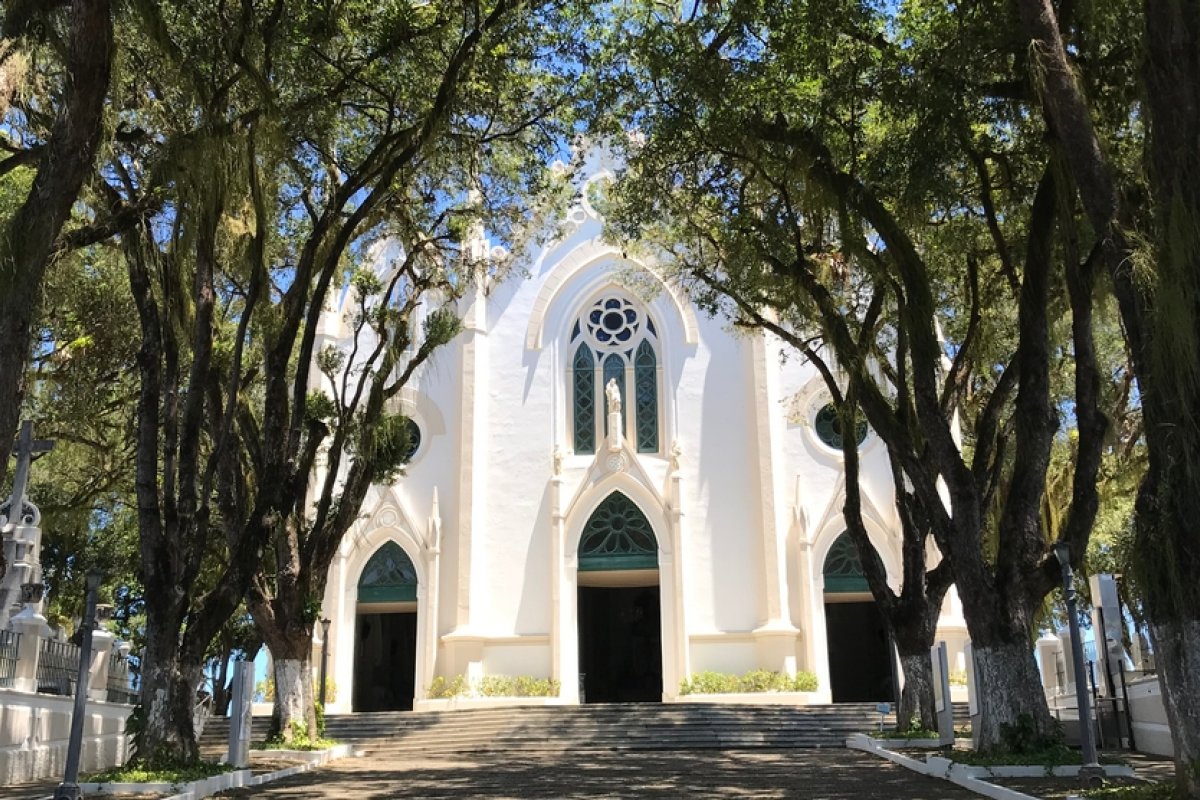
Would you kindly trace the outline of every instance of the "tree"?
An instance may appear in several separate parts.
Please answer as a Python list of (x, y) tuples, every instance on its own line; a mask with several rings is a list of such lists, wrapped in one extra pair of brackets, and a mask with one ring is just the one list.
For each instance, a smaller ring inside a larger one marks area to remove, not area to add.
[[(102, 114), (113, 61), (113, 23), (109, 0), (71, 0), (69, 15), (60, 14), (55, 4), (9, 3), (3, 24), (4, 38), (0, 48), (0, 82), (6, 86), (5, 107), (11, 102), (26, 124), (18, 127), (22, 138), (3, 137), (7, 156), (0, 164), (0, 179), (21, 179), (19, 171), (32, 171), (23, 199), (0, 223), (0, 484), (7, 473), (10, 447), (17, 429), (22, 384), (31, 344), (31, 327), (37, 307), (43, 276), (55, 252), (61, 232), (84, 183), (94, 169), (94, 159), (102, 137)], [(53, 88), (41, 96), (33, 91), (11, 94), (19, 83), (18, 74), (28, 65)]]
[[(1053, 731), (1030, 648), (1035, 617), (1059, 575), (1041, 519), (1042, 499), (1062, 402), (1072, 402), (1078, 438), (1070, 511), (1058, 535), (1081, 560), (1097, 505), (1095, 484), (1107, 423), (1098, 409), (1100, 382), (1092, 336), (1096, 265), (1078, 245), (1080, 224), (1055, 155), (1041, 146), (1020, 111), (1029, 88), (1011, 70), (1015, 47), (1003, 18), (975, 9), (905, 5), (889, 20), (854, 2), (799, 2), (765, 10), (739, 2), (668, 22), (645, 18), (624, 62), (623, 91), (646, 103), (636, 111), (645, 142), (632, 151), (625, 197), (635, 198), (626, 234), (648, 236), (685, 275), (738, 298), (742, 316), (779, 319), (775, 331), (796, 341), (816, 336), (845, 378), (848, 393), (887, 447), (918, 507), (954, 574), (978, 662), (982, 749), (1000, 748), (1002, 727), (1027, 714), (1039, 731)], [(1068, 397), (1053, 394), (1051, 370), (1068, 359), (1075, 363)], [(1062, 308), (1070, 349), (1052, 347), (1052, 324)], [(924, 591), (924, 565), (907, 576)], [(896, 599), (871, 582), (883, 607)], [(853, 533), (853, 497), (847, 497), (847, 520)], [(1009, 243), (1015, 236), (1024, 241), (1024, 258)], [(942, 341), (951, 322), (961, 337)]]
[[(1021, 0), (1017, 3), (1034, 58), (1031, 64), (1043, 77), (1041, 97), (1048, 127), (1062, 146), (1089, 220), (1102, 245), (1100, 252), (1115, 288), (1139, 386), (1145, 423), (1148, 467), (1138, 492), (1135, 528), (1135, 573), (1148, 619), (1176, 753), (1176, 782), (1181, 797), (1200, 798), (1200, 590), (1194, 578), (1200, 568), (1200, 544), (1193, 523), (1200, 508), (1200, 473), (1194, 460), (1200, 440), (1197, 416), (1200, 411), (1200, 330), (1196, 322), (1200, 305), (1200, 155), (1195, 145), (1200, 117), (1200, 5), (1190, 0), (1144, 3), (1139, 21), (1144, 35), (1144, 112), (1149, 132), (1143, 162), (1148, 188), (1124, 176), (1108, 142), (1120, 137), (1137, 111), (1127, 107), (1123, 115), (1100, 114), (1100, 98), (1086, 96), (1080, 85), (1096, 68), (1069, 55), (1066, 41), (1082, 27), (1074, 17), (1061, 18), (1054, 5), (1044, 0)], [(1151, 212), (1149, 254), (1140, 253), (1130, 229), (1144, 217), (1142, 188), (1148, 189)]]
[[(549, 179), (544, 155), (562, 139), (552, 121), (562, 79), (534, 80), (571, 6), (507, 2), (442, 6), (362, 1), (326, 6), (284, 2), (215, 7), (181, 1), (169, 4), (134, 3), (120, 97), (129, 99), (95, 199), (98, 216), (125, 220), (130, 209), (147, 210), (119, 237), (140, 326), (136, 493), (146, 594), (145, 731), (139, 754), (149, 762), (197, 757), (190, 706), (210, 644), (254, 584), (247, 602), (275, 658), (285, 733), (297, 722), (312, 732), (311, 686), (301, 676), (326, 566), (371, 482), (389, 473), (403, 449), (403, 419), (387, 403), (422, 363), (458, 330), (451, 304), (474, 281), (500, 277), (478, 272), (482, 260), (457, 261), (453, 244), (472, 221), (486, 217), (504, 241), (520, 240), (514, 222)], [(339, 359), (318, 347), (320, 317), (344, 283), (360, 298), (360, 350)], [(374, 276), (374, 242), (399, 241), (400, 261)], [(308, 495), (318, 455), (331, 463), (326, 489)], [(337, 393), (316, 391), (323, 378), (345, 366)], [(211, 582), (198, 581), (209, 557), (221, 565)]]
[[(481, 249), (484, 218), (492, 233), (519, 251), (524, 237), (537, 230), (542, 204), (559, 182), (545, 166), (564, 135), (565, 103), (575, 26), (570, 5), (499, 3), (484, 14), (478, 7), (437, 13), (423, 32), (387, 58), (378, 58), (359, 77), (373, 95), (392, 98), (379, 114), (366, 115), (352, 145), (367, 154), (361, 161), (340, 157), (337, 170), (323, 172), (328, 194), (308, 205), (311, 227), (298, 241), (299, 262), (324, 288), (341, 272), (345, 244), (379, 237), (381, 246), (356, 259), (343, 309), (351, 340), (346, 346), (314, 350), (313, 341), (328, 289), (320, 288), (305, 305), (302, 341), (294, 366), (274, 355), (269, 337), (262, 348), (263, 403), (239, 416), (236, 441), (243, 451), (219, 480), (222, 518), (242, 529), (256, 525), (255, 515), (275, 519), (271, 549), (251, 588), (247, 601), (274, 659), (278, 734), (284, 741), (316, 731), (310, 660), (313, 632), (332, 561), (371, 487), (396, 480), (411, 451), (407, 420), (398, 407), (398, 395), (434, 353), (460, 331), (457, 304), (468, 293), (502, 279), (506, 265)], [(318, 152), (346, 152), (335, 129), (322, 135), (309, 129), (295, 147)], [(399, 77), (399, 65), (414, 61), (416, 52), (433, 49), (448, 54), (418, 75)], [(280, 453), (288, 467), (281, 482), (263, 454)], [(312, 173), (304, 169), (280, 180), (299, 189)], [(397, 118), (410, 125), (396, 142), (387, 131)], [(330, 79), (340, 79), (347, 66), (339, 66)], [(287, 385), (292, 405), (278, 393)], [(422, 116), (411, 119), (411, 107), (420, 108)], [(357, 204), (348, 216), (344, 204)]]

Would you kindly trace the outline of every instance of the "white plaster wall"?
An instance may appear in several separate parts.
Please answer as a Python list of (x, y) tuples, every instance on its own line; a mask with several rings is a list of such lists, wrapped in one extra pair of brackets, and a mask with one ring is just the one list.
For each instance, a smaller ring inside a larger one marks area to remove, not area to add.
[(684, 453), (684, 514), (688, 521), (689, 546), (685, 572), (692, 629), (698, 632), (749, 632), (761, 622), (757, 579), (762, 561), (762, 545), (758, 535), (762, 522), (758, 500), (759, 482), (754, 470), (755, 440), (748, 411), (753, 401), (749, 342), (745, 338), (729, 336), (720, 320), (700, 318), (700, 344), (696, 357), (688, 362), (677, 390), (681, 440)]
[[(65, 766), (74, 698), (33, 694), (4, 689), (0, 689), (0, 785), (11, 785), (62, 776)], [(128, 754), (128, 747), (124, 724), (133, 707), (125, 705), (88, 701), (83, 734), (80, 767), (81, 772), (93, 772), (123, 764)]]

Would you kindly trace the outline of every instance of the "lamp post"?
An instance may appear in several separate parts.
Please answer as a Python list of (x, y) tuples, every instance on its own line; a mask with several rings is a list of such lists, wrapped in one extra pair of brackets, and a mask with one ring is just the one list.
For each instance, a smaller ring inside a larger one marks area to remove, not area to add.
[(1055, 557), (1060, 562), (1072, 650), (1080, 728), (1081, 749), (1084, 765), (1080, 773), (1080, 778), (1086, 780), (1092, 776), (1103, 776), (1103, 771), (1099, 766), (1091, 726), (1091, 716), (1090, 701), (1086, 684), (1083, 650), (1077, 617), (1076, 594), (1073, 584), (1073, 576), (1070, 561), (1070, 548), (1066, 542), (1060, 541), (1053, 546)]
[(322, 630), (322, 654), (320, 675), (319, 700), (323, 710), (325, 708), (326, 700), (326, 693), (328, 650), (328, 637), (331, 620), (327, 618), (319, 619)]
[(81, 639), (78, 677), (75, 689), (68, 748), (63, 781), (56, 790), (52, 800), (79, 800), (81, 793), (78, 784), (78, 777), (89, 680), (93, 629), (95, 622), (98, 589), (103, 573), (95, 567), (87, 571), (85, 608), (81, 626)]

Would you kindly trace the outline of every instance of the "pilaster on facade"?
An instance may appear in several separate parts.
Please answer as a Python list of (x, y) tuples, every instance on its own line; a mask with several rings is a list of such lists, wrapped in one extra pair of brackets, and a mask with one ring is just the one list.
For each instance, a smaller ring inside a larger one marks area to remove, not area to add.
[(472, 629), (472, 604), (479, 576), (474, 563), (481, 556), (474, 546), (474, 533), (484, 525), (487, 464), (486, 449), (488, 422), (488, 398), (487, 391), (488, 353), (486, 296), (482, 286), (476, 285), (463, 316), (461, 390), (459, 399), (460, 449), (459, 469), (456, 604), (454, 615), (454, 632), (464, 634)]
[[(781, 450), (783, 438), (780, 390), (777, 373), (773, 366), (767, 336), (764, 332), (751, 338), (751, 416), (754, 438), (755, 470), (759, 492), (759, 524), (762, 559), (763, 623), (756, 631), (772, 638), (782, 635), (795, 636), (798, 632), (791, 622), (787, 596), (786, 561), (786, 542), (780, 532), (786, 529), (782, 522), (780, 480), (785, 462)], [(794, 673), (794, 652), (791, 666)]]
[(442, 523), (438, 488), (434, 487), (430, 514), (427, 521), (426, 546), (426, 556), (429, 566), (429, 585), (425, 592), (426, 619), (421, 622), (427, 632), (428, 644), (420, 655), (424, 660), (424, 673), (426, 680), (416, 686), (415, 695), (417, 700), (428, 699), (428, 685), (437, 673), (437, 665), (440, 601)]
[(669, 695), (674, 698), (679, 683), (691, 676), (690, 634), (687, 611), (686, 582), (683, 578), (684, 566), (687, 562), (685, 548), (686, 537), (684, 527), (685, 522), (682, 507), (682, 479), (680, 463), (683, 454), (677, 441), (671, 445), (666, 485), (664, 495), (667, 501), (666, 513), (675, 563), (679, 565), (679, 585), (675, 587), (670, 599), (675, 605), (675, 614), (679, 652), (674, 656), (679, 674), (674, 688), (664, 684), (664, 688), (670, 690)]
[(550, 638), (551, 678), (559, 682), (560, 696), (568, 684), (563, 673), (562, 649), (565, 638), (562, 596), (568, 589), (565, 560), (565, 521), (562, 504), (563, 477), (561, 472), (563, 456), (561, 448), (556, 447), (553, 455), (554, 471), (550, 479), (550, 500), (551, 572), (550, 579), (551, 633)]

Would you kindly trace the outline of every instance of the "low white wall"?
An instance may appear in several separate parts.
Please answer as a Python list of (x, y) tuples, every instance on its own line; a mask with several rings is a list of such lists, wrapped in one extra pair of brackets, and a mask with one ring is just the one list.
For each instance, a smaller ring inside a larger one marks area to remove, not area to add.
[[(65, 765), (74, 699), (70, 697), (33, 694), (0, 688), (0, 785), (9, 785), (62, 776)], [(106, 769), (124, 763), (128, 753), (128, 744), (125, 732), (126, 720), (134, 707), (121, 704), (89, 701), (83, 732), (83, 744), (80, 766), (81, 773)]]
[(1135, 746), (1138, 751), (1168, 757), (1174, 757), (1174, 749), (1167, 718), (1161, 695), (1161, 689), (1157, 676), (1150, 676), (1127, 683), (1127, 689), (1133, 725)]

